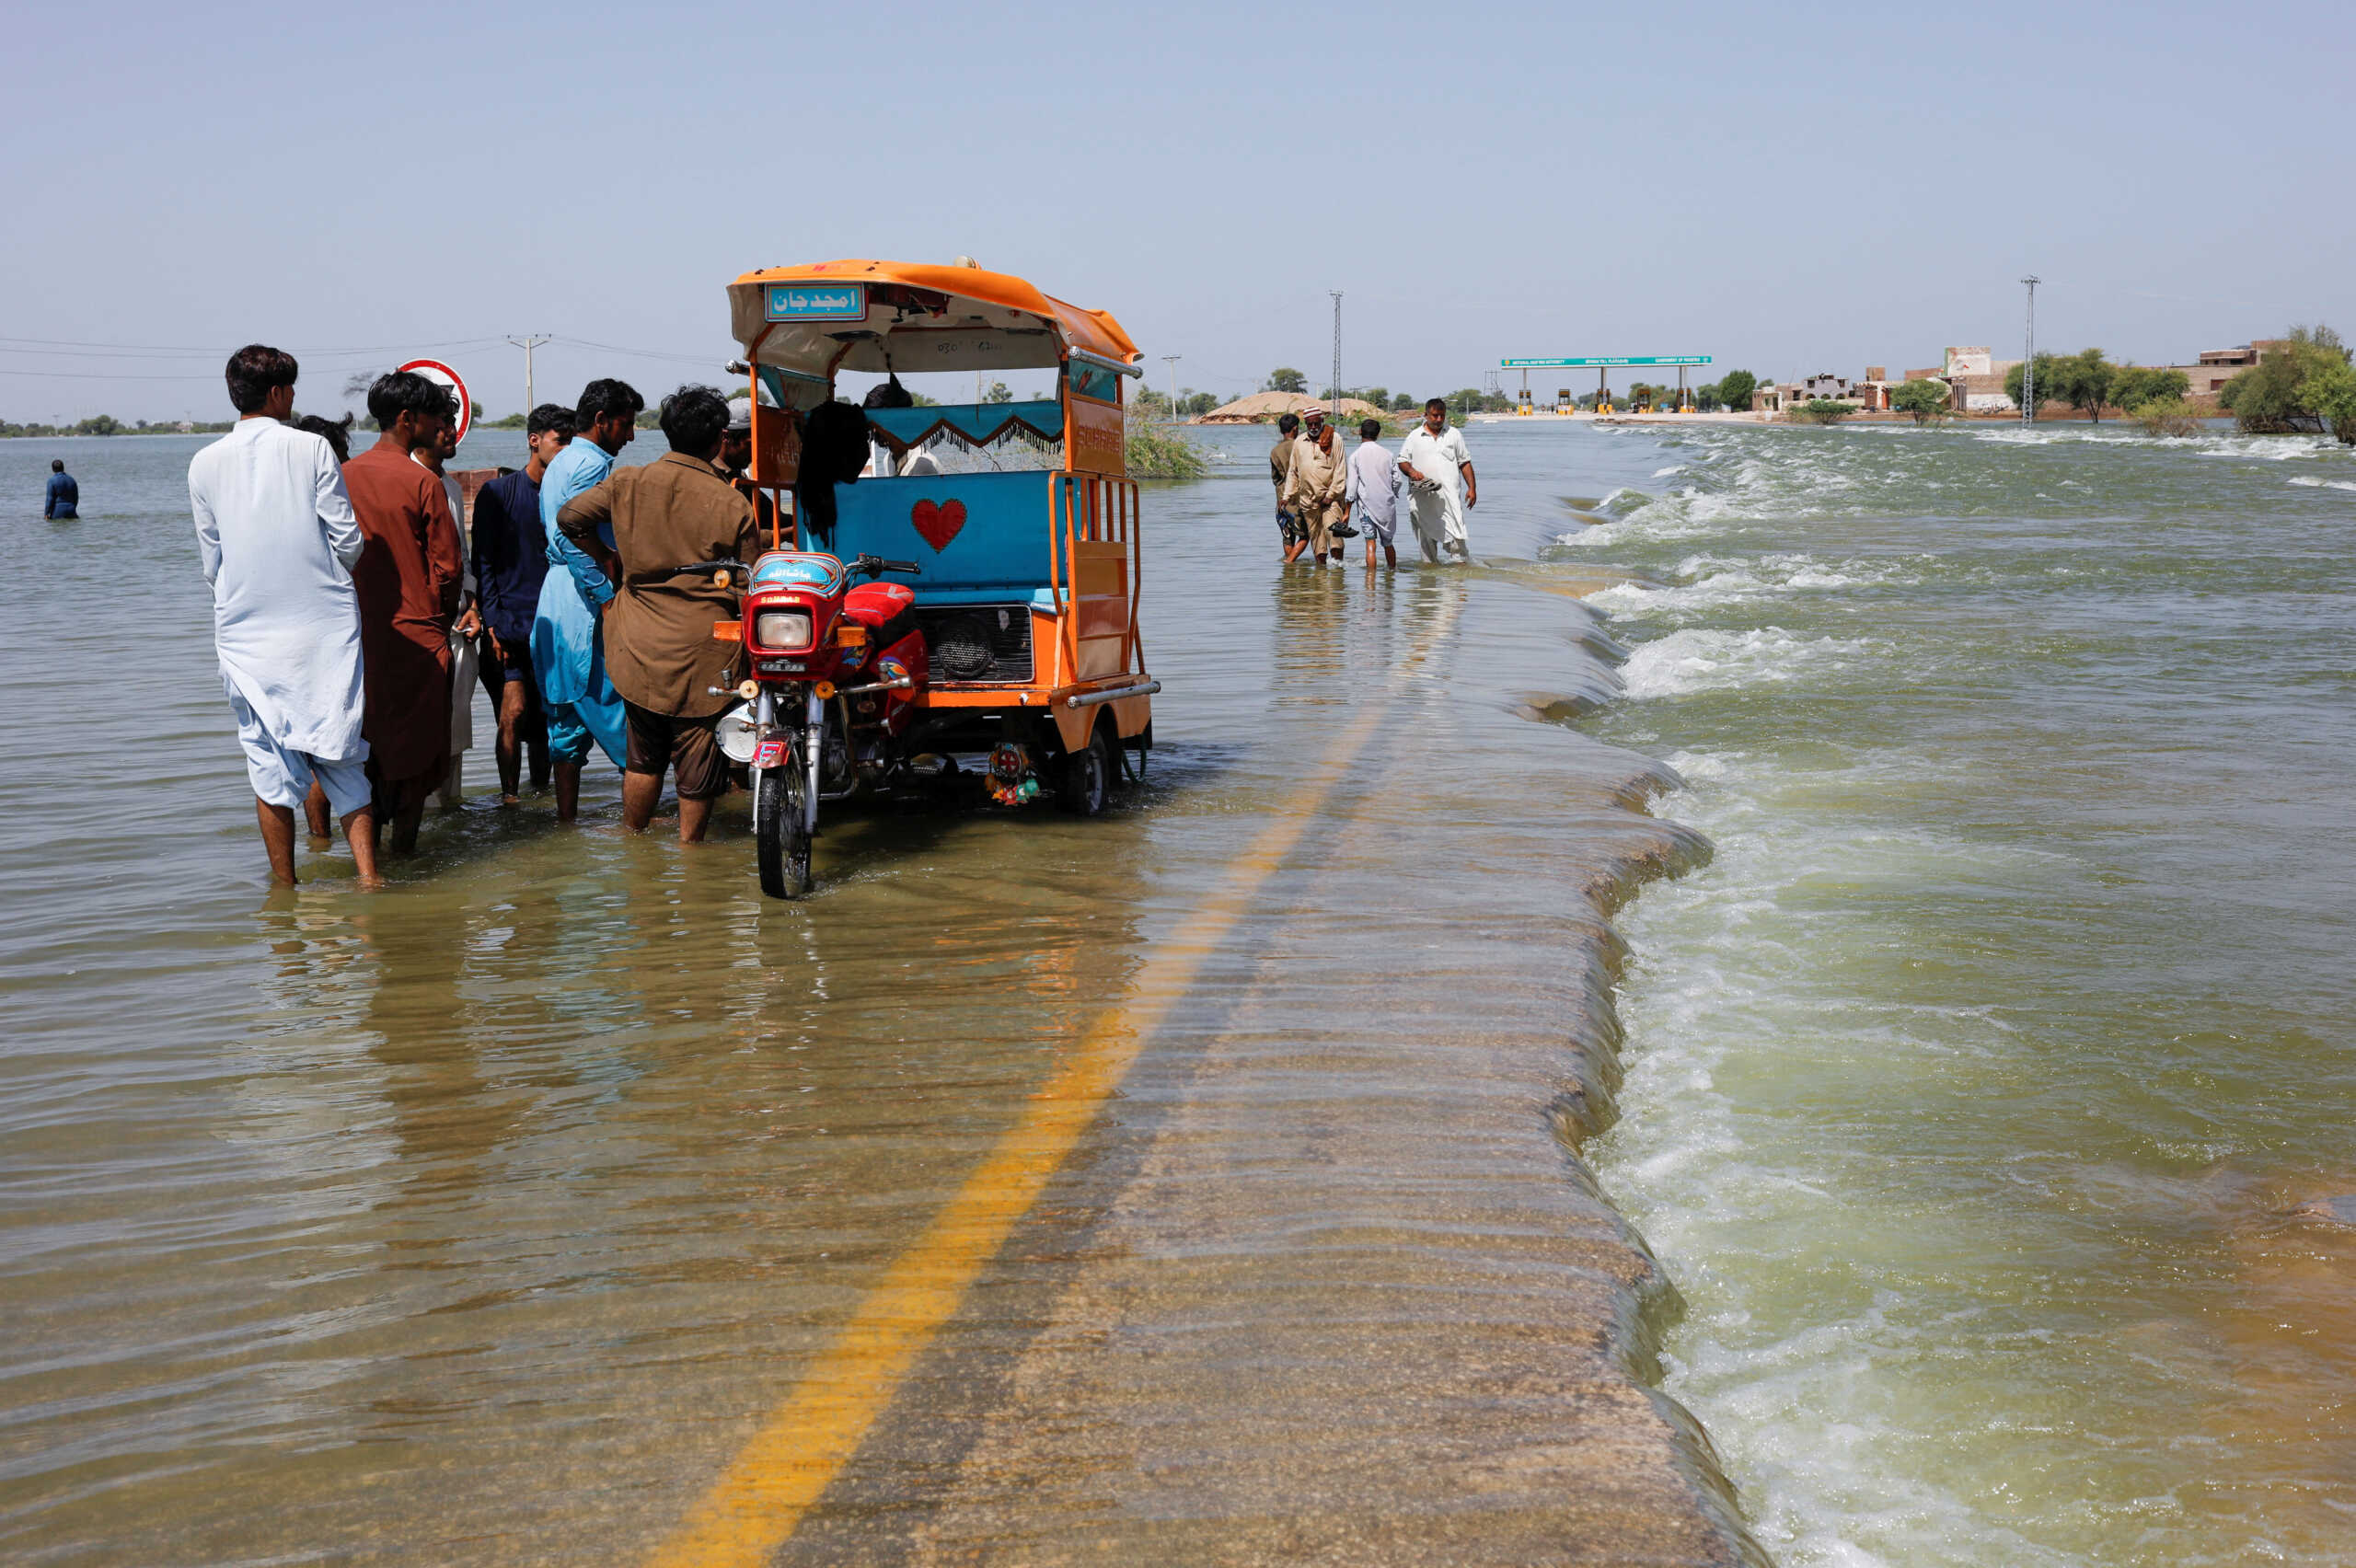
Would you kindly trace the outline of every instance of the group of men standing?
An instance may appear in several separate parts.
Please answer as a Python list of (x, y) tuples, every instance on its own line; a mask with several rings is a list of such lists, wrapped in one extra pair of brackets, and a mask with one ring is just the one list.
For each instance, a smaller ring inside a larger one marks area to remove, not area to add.
[(292, 423), (297, 362), (281, 351), (253, 344), (230, 358), (225, 381), (240, 422), (191, 462), (190, 490), (202, 568), (214, 591), (216, 646), (274, 879), (294, 882), (294, 810), (305, 807), (315, 838), (338, 819), (364, 883), (378, 881), (379, 826), (390, 824), (392, 853), (413, 850), (426, 799), (453, 778), (454, 751), (468, 744), (476, 671), (493, 701), (502, 804), (518, 801), (526, 748), (536, 786), (553, 780), (560, 821), (576, 816), (581, 770), (593, 741), (624, 771), (624, 824), (641, 831), (653, 816), (666, 770), (677, 776), (681, 838), (698, 840), (726, 777), (714, 732), (731, 645), (713, 640), (712, 624), (733, 615), (733, 599), (682, 564), (750, 557), (757, 546), (754, 503), (721, 465), (750, 421), (710, 386), (684, 386), (663, 403), (661, 421), (673, 451), (653, 466), (613, 471), (645, 402), (622, 381), (592, 381), (574, 409), (544, 404), (527, 416), (528, 463), (486, 483), (475, 502), (469, 547), (459, 488), (443, 473), (457, 444), (455, 400), (446, 386), (407, 371), (378, 377), (367, 395), (379, 439), (367, 452), (341, 462), (337, 425)]
[(1270, 463), (1285, 560), (1288, 565), (1306, 558), (1313, 567), (1343, 560), (1343, 538), (1365, 536), (1367, 565), (1373, 566), (1378, 544), (1387, 565), (1395, 569), (1399, 490), (1404, 485), (1415, 532), (1426, 562), (1470, 559), (1464, 513), (1477, 502), (1477, 485), (1470, 454), (1461, 432), (1449, 426), (1444, 399), (1427, 400), (1421, 425), (1408, 435), (1395, 456), (1380, 444), (1381, 422), (1370, 418), (1360, 422), (1358, 445), (1346, 453), (1322, 403), (1281, 417)]

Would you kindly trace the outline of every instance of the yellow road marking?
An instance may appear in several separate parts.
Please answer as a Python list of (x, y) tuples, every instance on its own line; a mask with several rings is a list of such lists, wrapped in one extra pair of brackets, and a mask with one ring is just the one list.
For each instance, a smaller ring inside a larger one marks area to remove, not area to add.
[[(851, 1459), (907, 1373), (1095, 1118), (1149, 1038), (1316, 819), (1326, 793), (1361, 753), (1386, 715), (1387, 704), (1369, 703), (1309, 778), (1287, 798), (1214, 894), (1147, 956), (1129, 1000), (1098, 1017), (1067, 1063), (1028, 1101), (1023, 1114), (861, 1303), (852, 1319), (650, 1561), (652, 1568), (758, 1568), (795, 1531), (803, 1515)], [(1461, 602), (1451, 599), (1426, 639), (1392, 676), (1393, 691), (1447, 633)]]

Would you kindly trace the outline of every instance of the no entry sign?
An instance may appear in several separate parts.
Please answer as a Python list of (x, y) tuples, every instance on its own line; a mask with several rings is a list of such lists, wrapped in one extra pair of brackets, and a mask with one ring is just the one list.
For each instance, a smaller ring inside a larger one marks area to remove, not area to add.
[(456, 438), (462, 443), (470, 428), (472, 404), (465, 383), (456, 371), (442, 362), (431, 359), (416, 359), (397, 366), (398, 371), (416, 373), (450, 388), (457, 398)]

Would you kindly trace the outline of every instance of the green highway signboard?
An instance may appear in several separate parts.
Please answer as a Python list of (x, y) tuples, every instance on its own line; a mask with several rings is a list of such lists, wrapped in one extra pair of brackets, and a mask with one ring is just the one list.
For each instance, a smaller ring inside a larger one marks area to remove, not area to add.
[(1615, 367), (1698, 365), (1713, 363), (1711, 356), (1702, 355), (1672, 356), (1588, 357), (1507, 359), (1500, 362), (1503, 368), (1611, 368)]

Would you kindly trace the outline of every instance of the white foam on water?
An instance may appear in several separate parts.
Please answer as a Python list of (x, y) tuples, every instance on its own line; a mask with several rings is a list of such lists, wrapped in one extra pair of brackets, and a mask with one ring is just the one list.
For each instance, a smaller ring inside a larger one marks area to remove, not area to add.
[(1699, 1414), (1738, 1486), (1758, 1536), (1784, 1568), (1966, 1564), (2062, 1568), (2073, 1559), (2021, 1535), (2006, 1518), (2008, 1500), (1945, 1470), (1910, 1398), (1923, 1368), (1958, 1355), (1967, 1302), (1916, 1300), (1883, 1286), (1813, 1317), (1792, 1318), (1793, 1278), (1857, 1265), (1908, 1220), (1883, 1211), (1880, 1172), (1807, 1117), (1761, 1111), (1747, 1086), (1761, 1078), (1871, 1071), (1964, 1048), (1997, 1025), (1976, 1018), (1918, 1019), (1863, 997), (1841, 1009), (1819, 967), (1884, 939), (1854, 911), (1824, 909), (1818, 889), (1982, 875), (2010, 852), (1918, 830), (1848, 832), (1786, 809), (1786, 793), (1860, 783), (1848, 767), (1801, 777), (1753, 754), (1679, 752), (1669, 760), (1689, 783), (1663, 810), (1710, 835), (1720, 852), (1704, 872), (1646, 888), (1618, 923), (1634, 952), (1619, 1004), (1629, 1034), (1622, 1123), (1593, 1147), (1600, 1178), (1648, 1239), (1690, 1305), (1664, 1355), (1664, 1390)]
[(1623, 582), (1589, 596), (1586, 602), (1615, 617), (1637, 620), (1680, 617), (1728, 606), (1773, 599), (1801, 592), (1819, 592), (1919, 581), (1919, 562), (1881, 558), (1823, 562), (1803, 553), (1778, 553), (1750, 559), (1699, 554), (1687, 557), (1673, 569), (1669, 582)]
[(1688, 628), (1637, 646), (1620, 673), (1629, 696), (1639, 699), (1680, 696), (1764, 682), (1787, 682), (1831, 666), (1865, 649), (1863, 642), (1827, 638), (1807, 639), (1773, 626), (1743, 631)]
[(2293, 486), (2311, 488), (2324, 488), (2356, 492), (2356, 481), (2331, 480), (2307, 476), (2292, 477), (2288, 482)]

